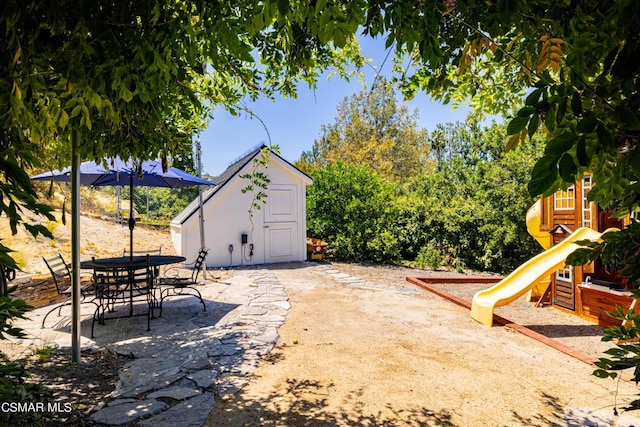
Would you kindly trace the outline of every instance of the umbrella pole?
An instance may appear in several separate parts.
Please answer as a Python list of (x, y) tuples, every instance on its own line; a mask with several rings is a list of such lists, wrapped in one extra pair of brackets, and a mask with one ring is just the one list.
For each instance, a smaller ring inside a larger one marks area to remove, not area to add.
[(129, 210), (129, 218), (128, 222), (130, 233), (130, 238), (129, 236), (130, 244), (130, 260), (133, 260), (133, 231), (135, 227), (135, 221), (133, 213), (133, 175), (130, 175), (130, 195), (129, 199), (130, 203)]
[[(200, 184), (198, 187), (199, 209), (199, 226), (200, 236), (201, 250), (205, 250), (204, 216), (202, 187)], [(202, 179), (201, 143), (198, 137), (196, 140), (196, 153), (197, 167), (198, 177)], [(202, 265), (203, 278), (207, 280), (208, 276), (206, 265), (206, 261)]]
[(80, 187), (80, 157), (78, 152), (79, 140), (79, 131), (74, 129), (71, 133), (72, 174), (71, 187), (71, 213), (72, 219), (71, 238), (72, 264), (71, 269), (72, 273), (71, 278), (72, 294), (72, 362), (80, 363), (81, 356), (80, 304), (81, 300), (80, 295)]

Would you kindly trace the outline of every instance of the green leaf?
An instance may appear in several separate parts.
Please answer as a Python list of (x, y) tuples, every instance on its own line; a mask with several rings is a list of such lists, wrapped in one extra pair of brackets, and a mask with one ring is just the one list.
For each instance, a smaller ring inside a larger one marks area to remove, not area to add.
[(82, 109), (82, 106), (79, 104), (75, 106), (71, 112), (70, 117), (70, 118), (74, 118), (78, 116), (80, 113)]
[(537, 161), (532, 171), (532, 176), (528, 185), (529, 195), (536, 197), (539, 195), (544, 194), (551, 188), (558, 179), (557, 157), (553, 156), (545, 155)]
[(339, 48), (343, 48), (346, 44), (346, 38), (343, 33), (339, 30), (334, 33), (334, 34), (333, 38), (335, 46)]
[(539, 125), (539, 116), (536, 114), (534, 114), (529, 122), (528, 127), (528, 135), (530, 139), (533, 138), (534, 135), (538, 129)]
[(91, 96), (91, 103), (94, 107), (99, 108), (101, 107), (102, 103), (102, 99), (97, 93), (93, 92)]
[(577, 127), (578, 132), (583, 133), (590, 133), (594, 131), (599, 123), (597, 117), (593, 115), (588, 115), (582, 119), (578, 122)]
[(609, 131), (605, 127), (603, 124), (599, 124), (596, 129), (598, 140), (602, 146), (607, 147), (613, 147), (617, 148), (614, 139)]
[(536, 109), (536, 108), (532, 106), (524, 106), (524, 107), (520, 109), (517, 113), (517, 116), (520, 117), (528, 117), (537, 110)]
[(122, 99), (126, 102), (128, 102), (132, 101), (133, 97), (133, 95), (131, 91), (127, 88), (123, 88), (122, 91), (121, 95)]
[(264, 17), (264, 21), (266, 25), (271, 25), (275, 17), (278, 10), (278, 6), (274, 3), (267, 3), (263, 8)]
[(573, 146), (577, 142), (579, 138), (576, 134), (569, 130), (565, 130), (555, 136), (548, 142), (546, 151), (545, 155), (547, 154), (556, 156), (557, 160), (562, 154), (570, 150)]
[(253, 18), (252, 22), (252, 26), (250, 29), (251, 32), (256, 32), (261, 30), (265, 28), (265, 18), (264, 13), (257, 13)]
[(640, 121), (637, 114), (629, 108), (624, 106), (618, 106), (615, 111), (616, 113), (627, 129), (636, 131), (640, 129)]
[(508, 124), (507, 131), (507, 135), (511, 135), (520, 133), (526, 126), (529, 121), (529, 116), (521, 117), (523, 116), (518, 116), (510, 120), (512, 121)]
[(577, 171), (577, 167), (574, 161), (572, 156), (567, 153), (565, 153), (561, 158), (558, 164), (558, 171), (560, 176), (564, 181), (569, 182), (574, 182)]
[(576, 155), (578, 162), (581, 166), (587, 167), (590, 166), (590, 159), (587, 153), (586, 148), (586, 141), (584, 138), (580, 138), (578, 141), (576, 149)]
[(571, 103), (571, 107), (572, 111), (575, 116), (580, 116), (582, 113), (582, 102), (579, 94), (578, 93), (574, 93), (572, 97)]
[(565, 98), (560, 98), (556, 105), (557, 109), (556, 116), (556, 120), (558, 123), (562, 122), (567, 111), (568, 105), (567, 99)]
[(331, 36), (331, 32), (333, 29), (333, 25), (330, 25), (331, 21), (331, 15), (328, 11), (324, 11), (320, 16), (319, 23), (319, 27), (320, 29), (318, 35), (319, 39), (324, 43), (326, 43), (330, 40)]
[(543, 91), (543, 88), (538, 88), (534, 90), (526, 97), (525, 104), (529, 106), (533, 106), (535, 107), (538, 103)]
[(509, 25), (512, 21), (514, 15), (518, 8), (518, 0), (497, 0), (497, 8), (498, 16), (503, 25)]
[(63, 130), (68, 125), (69, 119), (69, 115), (65, 112), (67, 111), (62, 110), (61, 113), (59, 121), (59, 125)]
[(520, 139), (520, 134), (513, 134), (509, 139), (505, 147), (505, 151), (510, 151), (514, 149), (518, 146)]
[(279, 11), (281, 15), (286, 16), (289, 12), (291, 10), (290, 5), (288, 0), (278, 0), (278, 11)]
[(566, 260), (567, 264), (577, 266), (583, 265), (593, 261), (594, 250), (587, 248), (578, 248), (568, 256)]

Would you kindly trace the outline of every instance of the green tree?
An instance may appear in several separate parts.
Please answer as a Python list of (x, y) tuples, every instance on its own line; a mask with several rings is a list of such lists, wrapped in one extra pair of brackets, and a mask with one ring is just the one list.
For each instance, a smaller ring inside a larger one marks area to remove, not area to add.
[[(481, 130), (458, 123), (440, 127), (448, 134), (456, 135), (458, 148), (447, 161), (441, 163), (438, 172), (417, 176), (403, 186), (374, 172), (366, 165), (359, 166), (340, 162), (314, 171), (314, 183), (308, 190), (308, 228), (311, 236), (322, 238), (329, 243), (335, 258), (390, 262), (411, 261), (433, 267), (469, 267), (475, 269), (508, 272), (540, 251), (539, 247), (527, 232), (525, 222), (526, 213), (534, 200), (526, 190), (530, 169), (542, 153), (540, 137), (535, 139), (536, 144), (526, 144), (506, 153), (500, 150), (508, 140), (505, 125), (495, 125)], [(428, 257), (434, 262), (422, 262)]]
[(364, 165), (358, 166), (339, 162), (322, 169), (316, 169), (313, 175), (314, 184), (308, 189), (307, 206), (309, 219), (307, 224), (309, 235), (323, 239), (329, 243), (333, 256), (339, 259), (362, 260), (389, 262), (398, 261), (400, 253), (397, 240), (390, 230), (388, 220), (388, 206), (393, 193), (394, 186)]
[(481, 237), (479, 242), (480, 250), (469, 254), (470, 258), (476, 260), (478, 267), (504, 273), (509, 272), (526, 260), (541, 251), (540, 245), (528, 234), (525, 222), (526, 212), (537, 198), (529, 195), (526, 190), (533, 166), (542, 154), (543, 139), (538, 134), (532, 142), (505, 153), (499, 147), (503, 147), (507, 138), (505, 126), (495, 125), (484, 130), (478, 139), (487, 143), (476, 168), (468, 170), (471, 176), (469, 183), (475, 187), (474, 199), (477, 203), (478, 213), (481, 220), (478, 232)]
[[(307, 4), (284, 8), (277, 2), (214, 2), (153, 0), (81, 2), (69, 0), (6, 0), (0, 12), (0, 30), (6, 37), (0, 47), (0, 126), (3, 146), (10, 146), (15, 159), (0, 163), (0, 176), (3, 182), (1, 212), (20, 224), (19, 203), (32, 210), (43, 211), (30, 200), (30, 183), (21, 176), (17, 179), (13, 169), (49, 168), (65, 166), (70, 162), (70, 135), (80, 135), (79, 153), (82, 159), (101, 159), (112, 156), (169, 159), (191, 151), (191, 135), (205, 126), (209, 106), (222, 105), (235, 112), (240, 97), (272, 96), (276, 91), (288, 96), (295, 95), (297, 80), (313, 85), (321, 69), (334, 64), (345, 71), (346, 58), (358, 58), (351, 36), (358, 25), (336, 16), (329, 27), (339, 25), (340, 33), (322, 42), (308, 27), (318, 27), (312, 20), (300, 20), (300, 16), (311, 12)], [(327, 5), (326, 13), (345, 15), (347, 5)], [(344, 49), (336, 50), (331, 40)]]
[(518, 147), (506, 153), (502, 150), (508, 139), (505, 126), (496, 124), (480, 130), (458, 123), (440, 126), (433, 133), (451, 135), (455, 141), (445, 160), (441, 161), (437, 172), (421, 177), (416, 184), (416, 192), (423, 201), (424, 223), (422, 230), (425, 250), (432, 253), (436, 250), (442, 252), (438, 258), (444, 263), (454, 267), (466, 266), (475, 269), (509, 272), (539, 251), (536, 243), (527, 232), (525, 222), (526, 212), (535, 199), (526, 190), (533, 164), (542, 154), (542, 142), (538, 136), (533, 143)]
[(311, 150), (303, 153), (299, 164), (302, 168), (321, 167), (335, 164), (340, 161), (349, 164), (360, 165), (364, 164), (383, 177), (395, 180), (405, 180), (426, 170), (427, 161), (426, 130), (417, 127), (417, 112), (409, 114), (407, 107), (399, 104), (391, 84), (381, 78), (376, 81), (371, 91), (367, 90), (343, 99), (338, 106), (334, 123), (322, 126), (320, 138), (314, 142)]

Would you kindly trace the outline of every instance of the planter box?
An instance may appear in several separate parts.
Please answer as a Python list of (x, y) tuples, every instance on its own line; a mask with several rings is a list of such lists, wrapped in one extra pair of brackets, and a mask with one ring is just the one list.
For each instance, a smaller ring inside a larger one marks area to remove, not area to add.
[(621, 322), (609, 316), (606, 312), (614, 312), (617, 306), (622, 307), (625, 311), (629, 308), (633, 300), (630, 292), (618, 291), (610, 289), (604, 286), (592, 285), (579, 285), (578, 288), (580, 290), (582, 306), (581, 317), (592, 321), (600, 325), (607, 326), (619, 326)]

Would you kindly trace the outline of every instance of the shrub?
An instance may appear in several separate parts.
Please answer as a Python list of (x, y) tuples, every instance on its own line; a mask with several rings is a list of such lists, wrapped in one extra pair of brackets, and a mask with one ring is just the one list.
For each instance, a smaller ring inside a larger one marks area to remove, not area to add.
[[(6, 356), (0, 352), (0, 402), (42, 402), (50, 395), (42, 385), (26, 382), (30, 375), (21, 365), (8, 360)], [(9, 336), (20, 338), (26, 336), (21, 329), (13, 326), (13, 320), (19, 318), (25, 318), (25, 313), (32, 308), (22, 300), (14, 300), (7, 296), (0, 296), (0, 339), (5, 339)], [(8, 412), (0, 415), (0, 421), (3, 421), (3, 425), (32, 425), (39, 417), (39, 413), (14, 413)], [(16, 290), (16, 286), (8, 290), (8, 294)]]
[[(459, 270), (467, 268), (507, 273), (539, 252), (540, 248), (526, 231), (525, 216), (534, 199), (528, 195), (527, 186), (530, 171), (540, 154), (540, 143), (535, 137), (532, 143), (519, 146), (508, 152), (503, 151), (506, 135), (504, 127), (496, 125), (475, 135), (463, 135), (452, 140), (457, 144), (442, 158), (437, 171), (432, 173), (401, 182), (386, 179), (374, 173), (365, 165), (346, 165), (341, 163), (313, 170), (314, 184), (308, 189), (308, 235), (321, 238), (329, 243), (332, 256), (337, 259), (364, 260), (383, 262), (414, 261), (415, 265), (436, 268), (447, 267)], [(452, 135), (462, 132), (454, 126)]]
[(328, 243), (331, 250), (331, 256), (337, 259), (346, 259), (362, 261), (394, 262), (399, 260), (400, 251), (397, 237), (388, 229), (389, 219), (389, 203), (393, 198), (392, 193), (393, 185), (380, 177), (365, 166), (359, 167), (338, 162), (335, 166), (316, 170), (313, 175), (314, 185), (310, 187), (307, 198), (308, 220), (308, 235), (320, 238)]
[(437, 269), (445, 266), (447, 262), (447, 258), (441, 249), (437, 248), (433, 243), (429, 243), (422, 248), (421, 248), (415, 260), (412, 264), (419, 268), (430, 268)]

